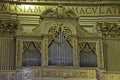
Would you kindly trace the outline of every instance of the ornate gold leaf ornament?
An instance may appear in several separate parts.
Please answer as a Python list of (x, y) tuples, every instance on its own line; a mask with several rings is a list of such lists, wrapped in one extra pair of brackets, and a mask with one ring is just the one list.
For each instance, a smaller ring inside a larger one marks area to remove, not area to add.
[(101, 22), (97, 22), (96, 28), (99, 33), (100, 31), (100, 35), (104, 37), (120, 37), (120, 27), (119, 23), (115, 23)]
[(39, 52), (41, 49), (41, 42), (39, 41), (40, 42), (36, 41), (24, 41), (23, 43), (23, 47), (24, 51), (29, 48), (31, 43), (33, 43), (35, 46), (35, 50), (36, 48)]
[(59, 6), (51, 8), (46, 9), (41, 15), (44, 17), (50, 17), (63, 18), (68, 18), (68, 17), (72, 18), (77, 17), (76, 13), (71, 9), (67, 8), (67, 10), (63, 5), (59, 5)]
[[(82, 50), (86, 52), (95, 51), (96, 49), (96, 43), (90, 42), (81, 42), (83, 43), (78, 43), (80, 50), (81, 51)], [(87, 45), (91, 48), (87, 49), (85, 48), (86, 44)]]
[(14, 20), (0, 20), (0, 34), (14, 34), (18, 31), (23, 29), (21, 28), (18, 21)]
[[(68, 27), (63, 24), (55, 24), (49, 29), (48, 33), (50, 34), (49, 40), (50, 38), (49, 42), (51, 42), (53, 40), (60, 44), (66, 41), (71, 41), (71, 33), (72, 33), (70, 29), (68, 28), (70, 27)], [(60, 32), (63, 34), (64, 38), (63, 40), (58, 40), (57, 38), (57, 34)]]

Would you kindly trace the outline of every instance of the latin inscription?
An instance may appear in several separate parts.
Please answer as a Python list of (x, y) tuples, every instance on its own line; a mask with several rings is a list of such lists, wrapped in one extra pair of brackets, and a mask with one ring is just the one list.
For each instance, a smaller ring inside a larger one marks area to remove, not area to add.
[[(119, 6), (64, 6), (66, 10), (69, 9), (70, 9), (76, 12), (78, 14), (76, 15), (83, 16), (91, 16), (91, 15), (95, 16), (100, 15), (100, 16), (109, 15), (118, 15), (118, 17), (120, 13), (120, 9)], [(14, 4), (4, 3), (0, 3), (0, 12), (10, 13), (23, 14), (30, 14), (39, 15), (48, 8), (54, 8), (54, 6), (48, 6), (44, 5), (46, 6), (36, 5), (20, 5)]]
[(115, 6), (107, 6), (103, 7), (105, 6), (99, 6), (101, 7), (97, 6), (99, 7), (94, 6), (90, 7), (92, 6), (88, 7), (90, 6), (86, 7), (82, 6), (84, 7), (72, 7), (73, 10), (77, 12), (76, 13), (80, 14), (81, 15), (86, 15), (84, 14), (89, 15), (113, 15), (111, 14), (118, 15), (119, 13), (119, 7)]

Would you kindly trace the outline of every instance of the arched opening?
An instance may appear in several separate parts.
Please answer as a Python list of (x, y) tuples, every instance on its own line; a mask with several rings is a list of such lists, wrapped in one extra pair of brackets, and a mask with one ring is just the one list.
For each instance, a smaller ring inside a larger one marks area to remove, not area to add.
[(59, 66), (72, 66), (73, 64), (73, 49), (69, 42), (67, 40), (66, 41), (64, 36), (60, 29), (59, 30), (56, 36), (55, 35), (56, 40), (53, 40), (49, 46), (49, 47), (48, 51), (49, 49), (48, 54), (49, 52), (48, 56), (49, 60), (48, 58), (48, 65)]
[(32, 41), (29, 45), (28, 49), (26, 50), (22, 56), (22, 66), (25, 67), (37, 66), (41, 66), (41, 54), (40, 53), (36, 48), (33, 42)]
[(80, 67), (97, 67), (97, 57), (96, 53), (92, 50), (91, 49), (88, 43), (86, 43), (83, 50), (80, 51), (79, 58), (79, 63)]

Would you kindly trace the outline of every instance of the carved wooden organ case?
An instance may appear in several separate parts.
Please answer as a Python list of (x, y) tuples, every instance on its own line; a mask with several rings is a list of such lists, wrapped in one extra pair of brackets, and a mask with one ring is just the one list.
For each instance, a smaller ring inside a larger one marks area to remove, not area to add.
[[(101, 69), (105, 69), (104, 64), (103, 44), (103, 38), (100, 36), (93, 34), (89, 33), (80, 26), (77, 20), (79, 18), (78, 17), (74, 12), (74, 11), (67, 9), (69, 10), (64, 10), (64, 7), (60, 6), (59, 6), (54, 9), (52, 8), (45, 10), (41, 16), (40, 25), (33, 29), (31, 33), (24, 32), (18, 23), (17, 22), (15, 25), (14, 20), (12, 25), (13, 26), (6, 29), (3, 29), (7, 27), (0, 27), (0, 32), (4, 31), (4, 33), (7, 29), (7, 33), (12, 34), (16, 34), (12, 36), (11, 39), (14, 39), (16, 43), (15, 50), (16, 48), (16, 57), (15, 59), (17, 60), (13, 60), (14, 58), (10, 58), (12, 59), (12, 61), (15, 61), (15, 67), (12, 67), (12, 69), (17, 69), (23, 67), (32, 67), (34, 70), (34, 77), (38, 70), (48, 73), (47, 74), (41, 74), (40, 76), (42, 75), (46, 77), (47, 76), (53, 76), (50, 74), (52, 74), (58, 77), (81, 77), (81, 74), (80, 74), (76, 76), (75, 74), (82, 72), (83, 73), (84, 72), (83, 68), (87, 67), (88, 69), (92, 69), (90, 68), (97, 70)], [(89, 78), (92, 76), (88, 75), (94, 72), (94, 76), (92, 77), (96, 78), (96, 73), (93, 71), (85, 71)], [(54, 72), (49, 74), (49, 70)], [(1, 26), (3, 26), (4, 25), (1, 21)], [(72, 68), (73, 72), (69, 72)], [(81, 72), (76, 72), (76, 70), (80, 71)], [(60, 74), (62, 75), (57, 75)], [(65, 71), (65, 75), (64, 73)]]

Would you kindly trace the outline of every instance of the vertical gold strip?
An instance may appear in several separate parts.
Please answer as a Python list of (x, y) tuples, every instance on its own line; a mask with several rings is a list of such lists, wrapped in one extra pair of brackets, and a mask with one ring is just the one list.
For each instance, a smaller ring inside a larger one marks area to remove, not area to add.
[(8, 42), (8, 38), (7, 36), (5, 41), (6, 45), (6, 50), (5, 48), (6, 54), (6, 64), (5, 62), (6, 66), (6, 70), (8, 70), (8, 65), (9, 67), (8, 62), (9, 59), (8, 56), (9, 58), (8, 53), (8, 44), (7, 46)]
[(10, 57), (9, 64), (10, 64), (9, 68), (11, 71), (12, 63), (11, 65), (12, 56), (13, 56), (11, 52), (11, 46), (12, 48), (11, 43), (11, 39), (9, 39), (9, 59)]
[(99, 48), (100, 46), (98, 40), (95, 45), (95, 52), (97, 56), (97, 66), (100, 67), (100, 57), (101, 59), (100, 54)]
[(4, 37), (4, 70), (6, 70), (6, 62), (7, 58), (6, 53), (6, 37)]
[(2, 68), (2, 63), (1, 65), (2, 61), (2, 50), (1, 47), (2, 49), (1, 42), (1, 38), (3, 37), (0, 37), (0, 71)]
[(3, 37), (1, 37), (1, 70), (3, 70)]
[(13, 38), (11, 38), (10, 41), (11, 45), (10, 43), (11, 47), (10, 46), (11, 50), (10, 52), (12, 53), (11, 56), (12, 54), (11, 59), (11, 69), (13, 69), (14, 65), (14, 50), (15, 46), (14, 48)]
[(13, 50), (14, 46), (13, 48), (13, 40), (12, 42), (13, 39), (11, 37), (10, 42), (10, 52), (12, 53), (11, 56), (12, 54), (11, 59), (11, 69), (13, 69), (13, 59), (14, 61), (13, 57), (14, 59), (13, 55), (14, 57), (13, 52), (14, 54)]
[(99, 50), (100, 48), (101, 60), (100, 58), (101, 62), (101, 68), (104, 68), (104, 64), (103, 51), (103, 43), (104, 42), (100, 41), (100, 46)]
[(16, 40), (16, 66), (18, 69), (19, 65), (19, 57), (18, 59), (19, 49), (18, 51), (19, 47), (18, 44), (19, 40), (17, 38)]
[(10, 69), (14, 69), (15, 63), (15, 44), (13, 36), (10, 40), (11, 44), (11, 52), (13, 56), (11, 57), (12, 59), (11, 61), (12, 63), (11, 62), (12, 66), (11, 64), (12, 68)]
[(43, 66), (48, 66), (48, 35), (46, 35), (45, 34), (44, 39), (43, 41), (44, 45), (43, 49), (44, 48), (43, 54), (44, 52), (43, 57)]
[(11, 48), (10, 43), (10, 39), (8, 40), (8, 44), (9, 50), (8, 48), (9, 54), (8, 53), (9, 58), (9, 62), (8, 60), (9, 65), (9, 69), (10, 71), (11, 63), (10, 65), (11, 57), (12, 56), (10, 50)]
[(6, 66), (5, 69), (7, 70), (8, 63), (7, 65), (8, 57), (8, 53), (7, 48), (8, 50), (7, 41), (7, 36), (5, 39), (6, 48), (5, 46), (5, 53), (6, 53), (5, 57), (6, 61), (5, 66)]
[(18, 66), (18, 60), (17, 62), (18, 58), (17, 59), (18, 50), (17, 52), (18, 46), (17, 47), (18, 43), (18, 40), (16, 38), (16, 45), (15, 43), (16, 47), (15, 50), (16, 48), (15, 53), (16, 55), (14, 56), (16, 57), (15, 60), (16, 60), (15, 65), (17, 69)]
[(3, 38), (3, 70), (5, 70), (5, 55), (4, 57), (5, 49), (5, 40), (4, 42), (5, 38), (4, 36)]
[(9, 38), (7, 36), (7, 58), (8, 56), (7, 63), (7, 69), (8, 71), (10, 66), (9, 62), (10, 58), (9, 60), (9, 47), (10, 49), (9, 44)]
[(14, 65), (15, 57), (15, 50), (14, 52), (15, 48), (14, 39), (13, 36), (10, 40), (12, 48), (11, 46), (11, 51), (12, 55), (11, 53), (12, 56), (11, 59), (12, 57), (11, 62), (12, 68), (10, 69), (14, 69)]
[(2, 37), (2, 70), (4, 70), (4, 37)]
[(8, 62), (9, 66), (8, 68), (10, 69), (11, 64), (10, 63), (11, 58), (9, 57), (11, 57), (10, 53), (11, 55), (10, 48), (10, 39), (8, 39), (8, 48), (9, 46), (8, 50), (8, 54), (9, 58)]
[(77, 45), (77, 37), (75, 36), (73, 36), (73, 54), (72, 52), (73, 56), (73, 66), (79, 66), (78, 62), (78, 58)]
[(7, 42), (6, 44), (7, 37), (5, 37), (4, 42), (5, 46), (4, 51), (4, 57), (5, 63), (4, 61), (5, 69), (6, 71), (7, 63), (7, 50), (6, 52), (7, 48), (7, 44), (6, 46)]
[(6, 37), (4, 37), (4, 70), (6, 70), (6, 57), (7, 59), (6, 54)]
[(6, 37), (6, 70), (8, 70), (7, 66), (8, 67), (9, 66), (8, 61), (9, 59), (8, 56), (9, 58), (8, 53), (8, 47), (9, 49), (8, 42), (8, 37)]
[(6, 37), (6, 58), (7, 56), (6, 61), (6, 69), (7, 71), (9, 66), (8, 62), (9, 58), (8, 51), (9, 46), (8, 48), (8, 37)]
[(2, 55), (3, 53), (2, 58), (2, 70), (4, 70), (4, 38), (3, 36), (2, 43)]
[(6, 36), (4, 42), (5, 40), (5, 70), (7, 70), (7, 64), (8, 66), (7, 62), (8, 58), (7, 53), (7, 38)]
[(1, 70), (3, 69), (3, 45), (2, 44), (3, 44), (2, 40), (3, 42), (3, 37), (1, 37)]
[(10, 39), (9, 44), (10, 44), (10, 48), (9, 52), (11, 53), (10, 56), (10, 70), (11, 70), (13, 65), (12, 60), (13, 62), (13, 56), (12, 47), (13, 49), (12, 43), (12, 39)]

